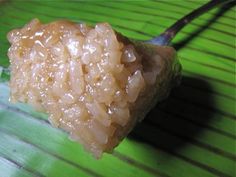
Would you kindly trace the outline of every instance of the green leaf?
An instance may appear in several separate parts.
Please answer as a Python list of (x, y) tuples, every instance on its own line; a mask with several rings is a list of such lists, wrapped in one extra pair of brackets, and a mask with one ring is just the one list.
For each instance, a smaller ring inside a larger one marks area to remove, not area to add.
[(37, 112), (28, 105), (19, 103), (13, 104), (8, 101), (9, 95), (9, 88), (6, 81), (10, 79), (8, 74), (3, 68), (9, 67), (9, 61), (7, 57), (7, 50), (9, 46), (5, 35), (12, 29), (21, 27), (33, 18), (38, 18), (45, 23), (55, 20), (64, 18), (79, 22), (94, 23), (107, 21), (118, 31), (130, 38), (142, 40), (148, 39), (159, 34), (166, 28), (184, 15), (208, 1), (185, 1), (181, 0), (175, 1), (93, 1), (18, 1), (0, 1), (0, 177), (20, 177), (47, 176), (52, 177), (109, 176), (149, 177), (153, 176), (172, 177), (192, 177), (235, 176), (236, 146), (236, 115), (235, 106), (236, 101), (235, 62), (235, 19), (235, 6), (214, 9), (195, 20), (183, 29), (173, 41), (173, 46), (177, 48), (179, 57), (183, 66), (183, 80), (181, 86), (174, 89), (168, 99), (153, 109), (149, 114), (115, 150), (113, 154), (104, 154), (101, 160), (95, 160), (89, 153), (85, 152), (81, 145), (68, 139), (67, 134), (61, 130), (53, 128), (48, 122), (46, 114)]

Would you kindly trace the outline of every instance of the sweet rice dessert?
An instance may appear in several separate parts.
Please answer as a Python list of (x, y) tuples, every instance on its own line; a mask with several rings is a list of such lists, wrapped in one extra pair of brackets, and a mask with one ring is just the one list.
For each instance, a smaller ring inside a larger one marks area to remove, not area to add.
[(48, 113), (51, 124), (68, 132), (73, 140), (80, 142), (88, 151), (92, 152), (95, 157), (99, 158), (103, 152), (111, 152), (132, 129), (137, 122), (143, 119), (146, 114), (157, 102), (162, 100), (167, 97), (171, 88), (176, 84), (179, 79), (181, 67), (176, 58), (176, 53), (173, 48), (165, 46), (157, 46), (133, 42), (114, 31), (109, 24), (105, 23), (96, 24), (94, 28), (84, 24), (79, 24), (67, 21), (58, 21), (47, 24), (42, 24), (38, 19), (34, 19), (22, 28), (13, 30), (7, 36), (11, 46), (8, 51), (8, 55), (10, 59), (11, 78), (10, 82), (11, 94), (11, 101), (16, 102), (24, 102), (30, 104), (38, 110)]

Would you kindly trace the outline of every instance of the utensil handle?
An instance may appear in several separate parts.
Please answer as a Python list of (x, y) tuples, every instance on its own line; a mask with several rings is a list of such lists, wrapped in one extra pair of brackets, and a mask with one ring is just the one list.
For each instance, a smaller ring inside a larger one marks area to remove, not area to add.
[(231, 2), (236, 2), (236, 0), (211, 0), (211, 1), (207, 3), (195, 10), (183, 17), (167, 29), (160, 35), (148, 41), (148, 43), (151, 43), (157, 45), (168, 45), (178, 32), (186, 25), (192, 21), (192, 20), (208, 11), (217, 6), (220, 5)]

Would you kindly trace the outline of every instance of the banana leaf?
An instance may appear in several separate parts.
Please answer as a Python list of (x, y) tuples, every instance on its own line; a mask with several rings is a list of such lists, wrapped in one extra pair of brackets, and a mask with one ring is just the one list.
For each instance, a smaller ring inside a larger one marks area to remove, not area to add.
[(131, 177), (151, 177), (155, 176), (168, 177), (210, 177), (219, 176), (232, 177), (236, 175), (236, 97), (235, 67), (236, 62), (235, 37), (236, 9), (233, 3), (212, 10), (193, 21), (180, 32), (174, 40), (172, 44), (177, 50), (183, 69), (183, 76), (182, 83), (179, 87), (174, 89), (168, 99), (154, 108), (147, 116), (143, 122), (138, 124), (128, 137), (114, 150), (113, 154), (104, 154), (100, 160), (96, 160), (77, 143), (70, 140), (64, 131), (54, 128), (49, 124), (46, 114), (35, 111), (32, 107), (21, 103), (13, 104), (8, 101), (9, 93), (8, 81), (9, 75), (2, 69), (9, 66), (7, 51), (9, 44), (6, 38), (7, 32), (12, 29), (21, 27), (32, 19), (37, 17), (44, 23), (59, 19), (69, 19), (76, 22), (85, 22), (92, 25), (98, 22), (109, 22), (115, 30), (132, 39), (147, 40), (161, 33), (164, 29), (189, 12), (207, 2), (206, 0), (196, 1), (173, 0), (167, 1), (110, 1), (106, 0), (100, 1), (32, 1), (20, 0), (5, 1), (0, 0), (0, 177), (76, 177), (99, 176), (110, 177), (114, 176)]

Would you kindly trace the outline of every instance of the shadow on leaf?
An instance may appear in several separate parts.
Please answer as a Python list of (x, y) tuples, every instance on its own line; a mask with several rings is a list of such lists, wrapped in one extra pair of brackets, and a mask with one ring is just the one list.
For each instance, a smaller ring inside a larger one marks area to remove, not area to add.
[[(144, 142), (156, 148), (162, 149), (171, 153), (175, 153), (186, 146), (189, 142), (193, 142), (196, 136), (197, 136), (202, 132), (204, 127), (200, 125), (208, 125), (212, 118), (213, 112), (205, 107), (214, 107), (214, 100), (208, 92), (212, 88), (204, 81), (199, 79), (187, 77), (183, 77), (182, 83), (178, 88), (174, 88), (168, 99), (161, 103), (151, 110), (142, 123), (138, 124), (128, 137), (137, 141)], [(192, 85), (196, 86), (201, 89), (192, 88)]]

